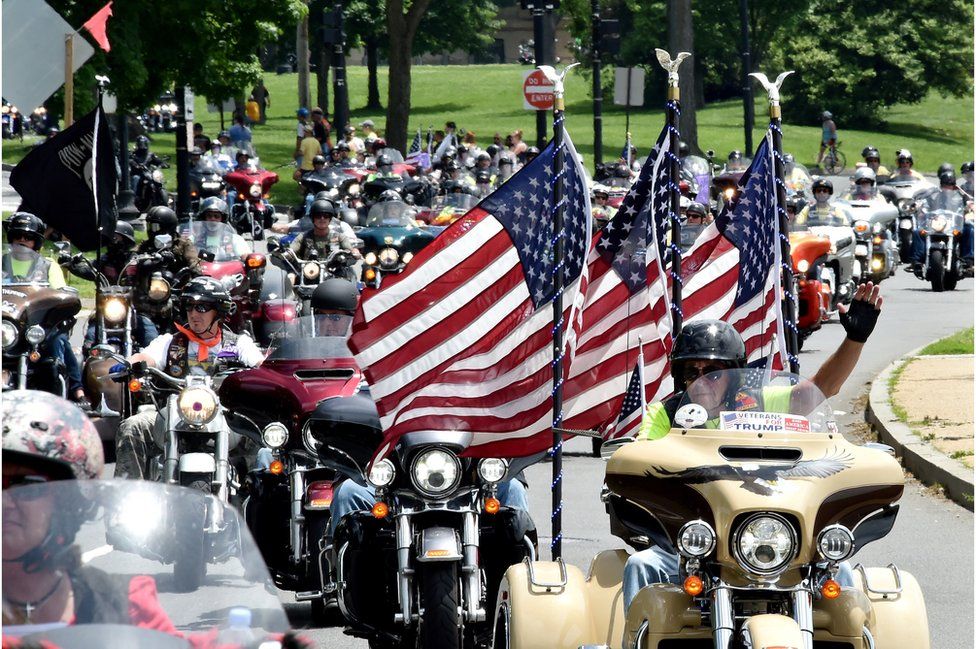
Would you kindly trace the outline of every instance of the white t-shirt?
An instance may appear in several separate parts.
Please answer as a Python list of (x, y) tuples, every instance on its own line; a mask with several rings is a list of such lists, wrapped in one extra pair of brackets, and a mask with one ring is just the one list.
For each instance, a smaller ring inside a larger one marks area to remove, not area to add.
[[(235, 350), (240, 361), (249, 367), (257, 367), (264, 359), (264, 355), (249, 335), (243, 334), (238, 336), (235, 345), (227, 345), (222, 341), (221, 345), (209, 348), (208, 361), (213, 362), (219, 352), (224, 351)], [(167, 371), (168, 350), (173, 338), (173, 334), (161, 334), (140, 352), (151, 357), (156, 367), (163, 371)], [(188, 358), (197, 359), (199, 344), (191, 340), (188, 343)], [(202, 368), (190, 365), (190, 374), (204, 374)]]

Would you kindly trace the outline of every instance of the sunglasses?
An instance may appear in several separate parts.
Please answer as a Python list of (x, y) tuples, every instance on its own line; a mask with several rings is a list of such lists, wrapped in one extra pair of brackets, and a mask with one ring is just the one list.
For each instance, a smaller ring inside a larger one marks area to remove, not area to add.
[(317, 219), (331, 219), (333, 215), (327, 214), (317, 213), (319, 214), (314, 214), (310, 217), (314, 220)]
[[(35, 474), (31, 475), (2, 475), (2, 489), (5, 491), (12, 487), (37, 485), (48, 483), (51, 479), (47, 476)], [(26, 493), (27, 499), (34, 499), (39, 498), (45, 495), (44, 490), (31, 490)]]
[(718, 381), (722, 375), (718, 373), (728, 368), (715, 365), (711, 365), (703, 368), (687, 367), (683, 369), (683, 378), (687, 384), (703, 376), (707, 377), (707, 380), (714, 382)]
[(205, 313), (216, 310), (216, 305), (203, 303), (198, 303), (200, 304), (195, 304), (189, 307), (188, 310), (198, 313)]

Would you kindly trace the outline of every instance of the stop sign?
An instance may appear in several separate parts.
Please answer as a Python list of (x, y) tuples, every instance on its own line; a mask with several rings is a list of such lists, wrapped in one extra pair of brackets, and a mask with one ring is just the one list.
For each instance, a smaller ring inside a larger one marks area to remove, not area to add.
[(548, 80), (541, 70), (537, 69), (524, 74), (523, 87), (524, 108), (528, 110), (549, 110), (553, 108), (553, 99), (554, 83)]

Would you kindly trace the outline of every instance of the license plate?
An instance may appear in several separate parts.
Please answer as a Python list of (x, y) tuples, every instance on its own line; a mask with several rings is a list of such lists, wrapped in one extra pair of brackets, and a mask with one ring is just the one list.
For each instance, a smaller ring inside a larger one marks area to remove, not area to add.
[(867, 246), (863, 244), (855, 245), (855, 256), (868, 256), (868, 251)]
[(912, 229), (912, 223), (911, 219), (901, 219), (901, 220), (899, 225), (900, 229)]

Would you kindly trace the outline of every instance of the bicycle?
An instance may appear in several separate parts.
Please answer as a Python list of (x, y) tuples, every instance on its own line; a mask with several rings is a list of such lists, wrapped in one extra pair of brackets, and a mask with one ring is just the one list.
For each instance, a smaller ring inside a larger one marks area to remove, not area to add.
[(839, 149), (841, 142), (836, 142), (836, 144), (830, 145), (821, 162), (821, 168), (826, 172), (832, 175), (840, 175), (846, 167), (846, 155)]

